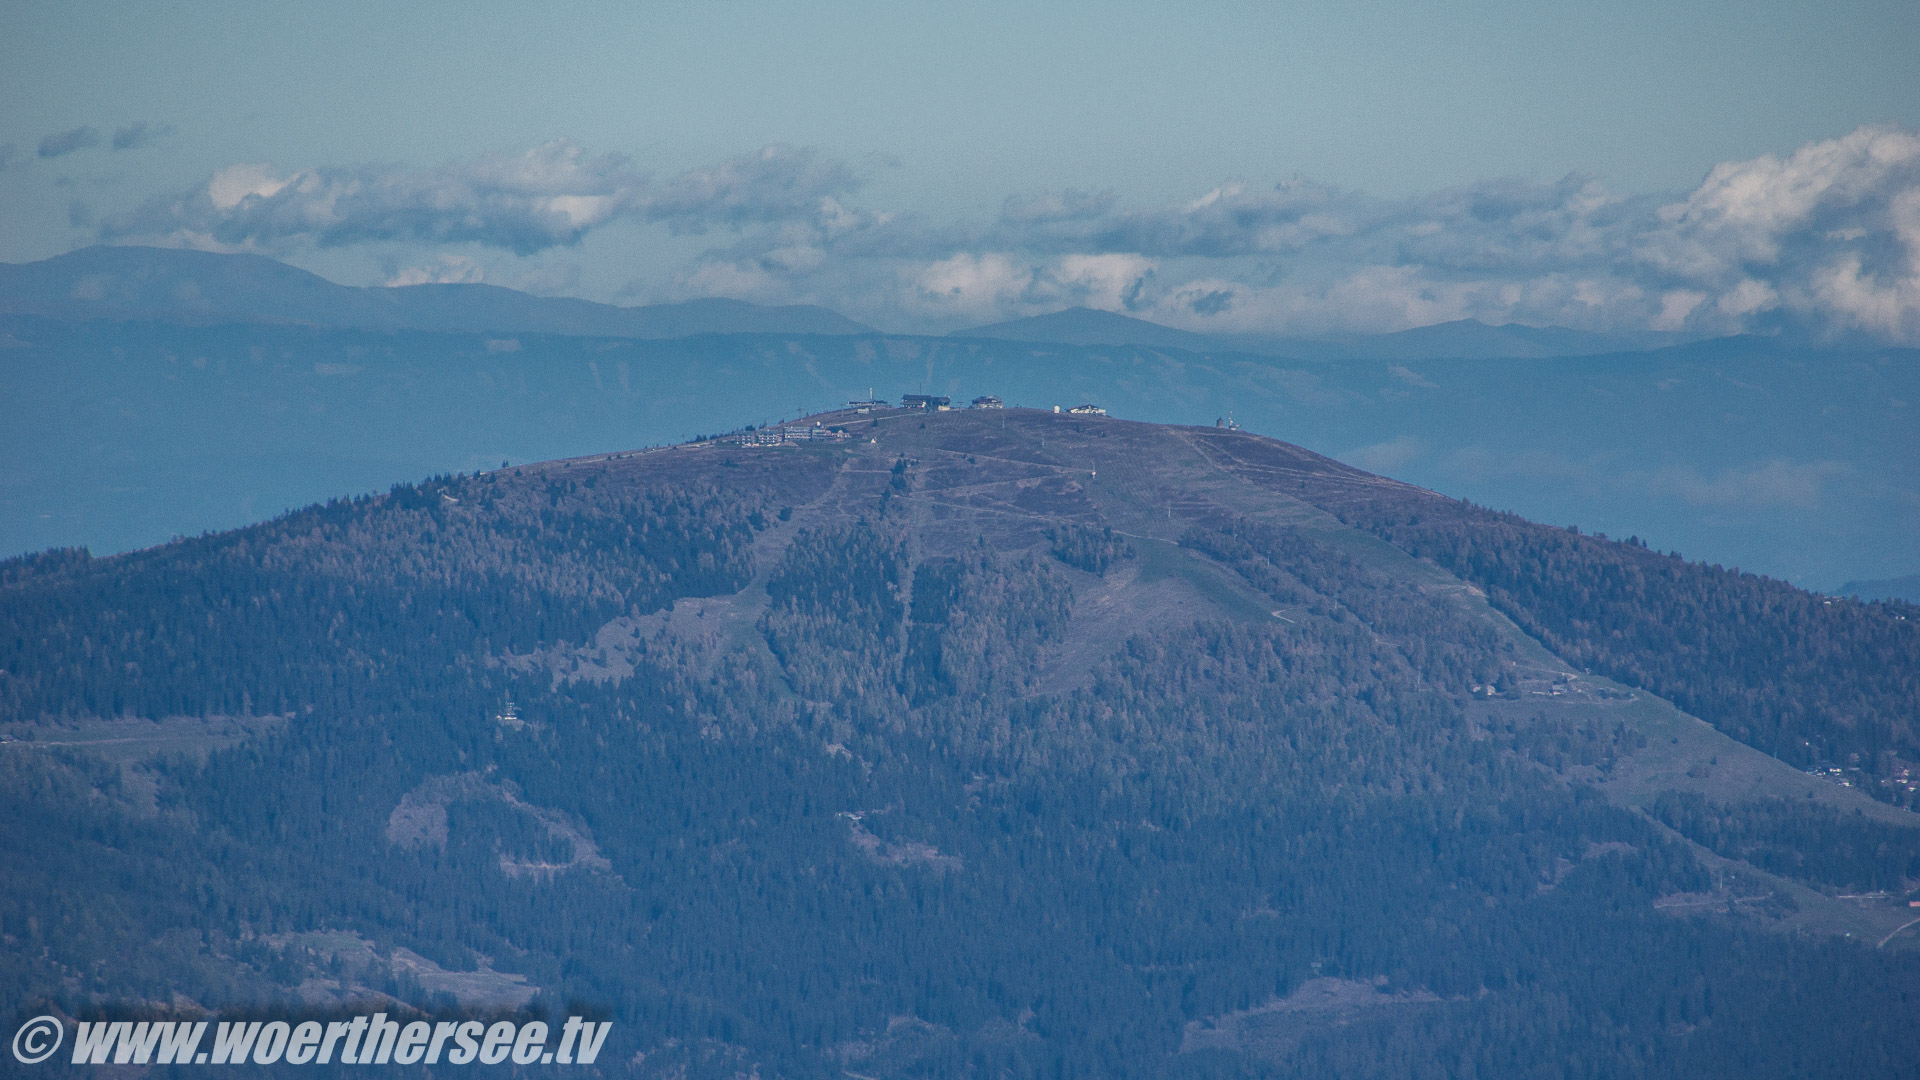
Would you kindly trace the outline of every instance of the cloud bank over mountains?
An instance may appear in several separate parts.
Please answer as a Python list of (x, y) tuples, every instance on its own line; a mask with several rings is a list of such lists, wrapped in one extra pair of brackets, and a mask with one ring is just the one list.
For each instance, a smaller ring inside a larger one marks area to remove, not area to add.
[(476, 280), (512, 277), (514, 261), (575, 246), (616, 222), (653, 223), (675, 236), (714, 239), (662, 280), (639, 285), (659, 297), (721, 295), (767, 303), (824, 303), (870, 323), (907, 328), (950, 328), (1086, 304), (1201, 332), (1274, 333), (1381, 332), (1463, 318), (1605, 330), (1747, 331), (1787, 323), (1920, 345), (1920, 132), (1870, 126), (1796, 151), (1717, 165), (1694, 191), (1676, 196), (1618, 194), (1596, 179), (1496, 180), (1392, 200), (1299, 179), (1224, 183), (1183, 204), (1128, 206), (1111, 190), (1065, 190), (1009, 195), (993, 220), (943, 223), (859, 204), (860, 172), (814, 150), (777, 145), (659, 180), (618, 154), (592, 154), (569, 140), (422, 169), (393, 165), (309, 168), (288, 173), (249, 163), (223, 168), (202, 185), (100, 218), (99, 239), (288, 254), (310, 246), (411, 245), (427, 270), (400, 272), (399, 278)]
[(845, 164), (821, 160), (811, 151), (775, 146), (656, 183), (620, 154), (591, 155), (569, 140), (555, 140), (518, 154), (489, 154), (422, 172), (398, 166), (323, 167), (281, 175), (265, 164), (239, 164), (217, 171), (205, 185), (177, 195), (151, 199), (130, 212), (106, 217), (99, 229), (102, 240), (141, 239), (226, 250), (284, 251), (303, 242), (329, 247), (384, 241), (479, 245), (527, 255), (580, 242), (591, 231), (624, 216), (665, 223), (674, 233), (701, 233), (714, 226), (741, 228), (814, 212), (822, 201), (853, 190), (857, 180)]

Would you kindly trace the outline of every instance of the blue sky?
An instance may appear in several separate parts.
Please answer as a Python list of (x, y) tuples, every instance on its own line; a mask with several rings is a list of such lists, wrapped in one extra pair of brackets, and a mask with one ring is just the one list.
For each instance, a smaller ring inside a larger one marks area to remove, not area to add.
[(1314, 4), (70, 4), (14, 3), (0, 14), (0, 261), (30, 261), (101, 240), (261, 251), (351, 284), (470, 279), (629, 304), (719, 294), (766, 302), (819, 302), (890, 329), (939, 330), (1085, 303), (1201, 330), (1304, 333), (1394, 329), (1463, 317), (1614, 329), (1752, 330), (1786, 319), (1912, 343), (1920, 340), (1920, 11), (1914, 3)]

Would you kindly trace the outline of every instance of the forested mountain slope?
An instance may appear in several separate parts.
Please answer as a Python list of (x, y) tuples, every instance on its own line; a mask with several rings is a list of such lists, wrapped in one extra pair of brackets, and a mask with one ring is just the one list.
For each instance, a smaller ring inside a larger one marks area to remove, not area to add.
[(1873, 605), (1811, 594), (1771, 579), (1652, 552), (1634, 537), (1623, 545), (1460, 505), (1417, 507), (1404, 514), (1372, 504), (1349, 516), (1410, 553), (1429, 558), (1487, 591), (1494, 605), (1571, 662), (1661, 694), (1739, 739), (1796, 764), (1864, 775), (1868, 792), (1911, 805), (1913, 790), (1896, 781), (1920, 765), (1920, 634), (1907, 617), (1920, 609), (1900, 601)]
[[(847, 438), (767, 448), (716, 441), (446, 477), (108, 560), (57, 552), (0, 564), (0, 823), (11, 880), (0, 896), (0, 983), (22, 1015), (165, 1016), (335, 1010), (376, 997), (397, 1009), (587, 1011), (617, 1022), (597, 1071), (634, 1076), (1908, 1076), (1919, 1056), (1920, 963), (1905, 901), (1920, 870), (1920, 820), (1861, 791), (1908, 759), (1917, 632), (1904, 605), (1828, 605), (1783, 586), (1492, 515), (1252, 434), (1017, 410), (823, 416)], [(1808, 776), (1787, 737), (1867, 763), (1833, 779)]]

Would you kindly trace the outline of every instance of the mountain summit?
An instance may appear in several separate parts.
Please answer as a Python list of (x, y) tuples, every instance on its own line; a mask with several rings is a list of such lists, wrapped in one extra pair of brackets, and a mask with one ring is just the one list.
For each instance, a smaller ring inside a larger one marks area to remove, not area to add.
[(437, 1016), (588, 1011), (613, 1023), (601, 1069), (629, 1076), (1403, 1076), (1407, 1075), (1904, 1076), (1920, 1055), (1911, 896), (1920, 877), (1920, 824), (1912, 813), (1920, 608), (1833, 600), (1645, 548), (1495, 514), (1246, 432), (1010, 408), (940, 412), (867, 407), (680, 445), (442, 477), (112, 559), (56, 551), (0, 564), (0, 830), (16, 859), (0, 907), (0, 988), (32, 1011), (196, 1019), (259, 1015), (262, 1002)]

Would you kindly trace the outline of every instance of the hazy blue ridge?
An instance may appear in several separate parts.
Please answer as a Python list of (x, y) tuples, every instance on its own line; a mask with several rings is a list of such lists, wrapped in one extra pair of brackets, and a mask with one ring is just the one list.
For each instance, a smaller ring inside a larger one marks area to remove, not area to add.
[(162, 248), (96, 246), (30, 264), (0, 264), (0, 310), (74, 317), (107, 316), (195, 322), (241, 321), (286, 322), (334, 328), (405, 329), (471, 332), (542, 332), (654, 338), (737, 332), (860, 333), (871, 329), (826, 309), (812, 306), (767, 307), (721, 297), (641, 307), (620, 307), (571, 298), (547, 298), (480, 282), (367, 288), (343, 286), (263, 256), (218, 254)]
[(435, 473), (666, 443), (819, 410), (869, 393), (939, 392), (962, 402), (984, 392), (1038, 407), (1096, 402), (1119, 415), (1181, 424), (1231, 420), (1384, 474), (1548, 522), (1574, 524), (1813, 585), (1899, 576), (1920, 562), (1920, 450), (1908, 403), (1920, 402), (1920, 354), (1912, 350), (1802, 351), (1762, 339), (1732, 338), (1648, 352), (1564, 360), (1306, 362), (1230, 353), (889, 336), (727, 335), (658, 341), (553, 335), (440, 333), (0, 316), (0, 447), (10, 466), (0, 484), (0, 552), (83, 544), (102, 554), (255, 520), (304, 504)]
[(1361, 359), (1396, 360), (1431, 359), (1509, 359), (1567, 357), (1652, 349), (1698, 340), (1700, 336), (1662, 332), (1598, 333), (1553, 326), (1489, 325), (1469, 318), (1391, 333), (1366, 335), (1350, 334), (1309, 337), (1245, 334), (1199, 334), (1103, 310), (1076, 308), (956, 332), (951, 336), (1082, 345), (1134, 345), (1206, 351), (1228, 351), (1310, 360)]
[(1920, 603), (1920, 573), (1889, 579), (1848, 581), (1836, 590), (1839, 595), (1854, 596), (1867, 600), (1900, 599)]
[[(874, 329), (821, 307), (800, 305), (770, 307), (720, 297), (637, 307), (621, 307), (565, 297), (543, 297), (484, 283), (438, 283), (388, 287), (346, 287), (264, 256), (133, 246), (93, 246), (29, 264), (0, 264), (0, 311), (80, 318), (99, 316), (197, 322), (236, 321), (288, 322), (334, 328), (431, 330), (465, 332), (538, 332), (668, 339), (704, 333), (781, 333), (858, 334)], [(954, 337), (1091, 345), (1135, 345), (1319, 359), (1545, 358), (1655, 348), (1691, 340), (1688, 335), (1656, 332), (1596, 333), (1559, 327), (1493, 326), (1469, 319), (1378, 335), (1287, 336), (1195, 333), (1112, 312), (1075, 307), (1053, 313), (960, 331)]]

